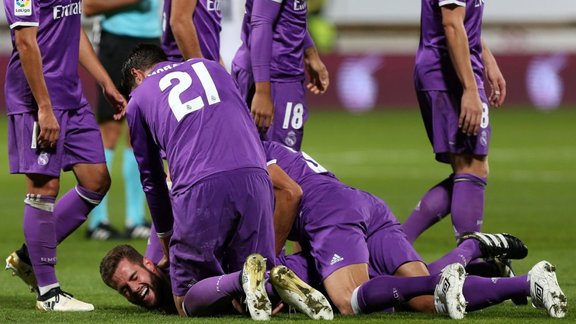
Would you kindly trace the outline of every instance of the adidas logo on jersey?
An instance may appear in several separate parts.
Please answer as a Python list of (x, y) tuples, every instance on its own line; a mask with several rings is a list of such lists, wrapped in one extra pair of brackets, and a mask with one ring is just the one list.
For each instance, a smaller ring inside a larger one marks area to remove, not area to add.
[(345, 259), (337, 254), (334, 254), (331, 260), (330, 265), (333, 265), (344, 260)]

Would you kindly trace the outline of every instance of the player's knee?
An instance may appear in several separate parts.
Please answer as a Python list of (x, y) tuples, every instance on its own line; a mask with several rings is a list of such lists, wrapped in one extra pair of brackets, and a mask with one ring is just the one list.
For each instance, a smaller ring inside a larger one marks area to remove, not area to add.
[(103, 170), (105, 171), (95, 172), (94, 176), (89, 183), (83, 183), (82, 186), (89, 190), (102, 194), (106, 194), (110, 188), (112, 180), (107, 170)]

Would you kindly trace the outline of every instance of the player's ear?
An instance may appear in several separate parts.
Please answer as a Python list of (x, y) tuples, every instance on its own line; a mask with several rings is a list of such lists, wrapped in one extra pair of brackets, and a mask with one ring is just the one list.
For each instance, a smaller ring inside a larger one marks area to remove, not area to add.
[(143, 257), (143, 263), (144, 267), (151, 271), (155, 271), (156, 266), (155, 266), (154, 262), (152, 262), (149, 258), (145, 257)]
[(133, 77), (135, 81), (135, 84), (138, 85), (143, 81), (143, 73), (139, 70), (135, 68), (131, 68), (130, 71), (130, 72)]

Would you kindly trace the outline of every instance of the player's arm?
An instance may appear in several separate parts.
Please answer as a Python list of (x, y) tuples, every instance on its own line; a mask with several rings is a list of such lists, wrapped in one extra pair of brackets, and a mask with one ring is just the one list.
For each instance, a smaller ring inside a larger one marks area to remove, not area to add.
[(37, 41), (37, 36), (38, 26), (27, 26), (25, 27), (14, 27), (15, 43), (16, 50), (18, 51), (20, 60), (24, 74), (38, 107), (38, 123), (40, 130), (37, 140), (40, 147), (51, 147), (55, 146), (59, 136), (60, 127), (54, 115), (51, 101), (43, 73), (43, 69), (41, 53)]
[(166, 176), (162, 159), (158, 148), (149, 129), (143, 119), (136, 100), (132, 99), (129, 104), (127, 116), (127, 121), (129, 126), (130, 140), (140, 173), (141, 182), (147, 201), (154, 226), (161, 243), (164, 254), (164, 258), (160, 261), (159, 266), (167, 266), (169, 258), (168, 244), (172, 234), (173, 222), (173, 216), (171, 202), (169, 196), (169, 192), (166, 182)]
[(464, 22), (466, 11), (466, 7), (453, 3), (449, 3), (441, 6), (442, 22), (446, 37), (448, 51), (454, 68), (463, 88), (463, 93), (461, 101), (461, 110), (459, 118), (459, 126), (463, 132), (469, 135), (476, 135), (480, 127), (482, 111), (482, 105), (472, 67), (467, 33), (465, 29)]
[(119, 10), (127, 8), (125, 7), (136, 5), (143, 0), (83, 0), (83, 12), (85, 16), (89, 17), (116, 11)]
[(251, 15), (250, 56), (255, 85), (255, 93), (251, 105), (251, 114), (257, 127), (261, 130), (265, 130), (272, 124), (274, 113), (274, 107), (271, 93), (270, 74), (270, 65), (272, 52), (273, 30), (273, 24), (280, 12), (282, 1), (276, 0), (255, 0)]
[(284, 246), (292, 227), (298, 212), (300, 201), (303, 194), (301, 187), (293, 180), (273, 161), (268, 163), (268, 169), (273, 185), (275, 198), (274, 217), (275, 241), (275, 252), (277, 256)]
[(500, 70), (496, 60), (487, 45), (483, 38), (482, 41), (482, 57), (484, 65), (485, 71), (485, 76), (487, 80), (491, 87), (491, 93), (489, 99), (490, 105), (494, 107), (500, 107), (503, 103), (506, 97), (506, 82)]
[(79, 62), (95, 79), (102, 89), (103, 92), (110, 104), (115, 108), (117, 112), (114, 116), (115, 119), (119, 119), (124, 115), (126, 106), (126, 100), (119, 92), (108, 74), (100, 62), (85, 32), (81, 29), (80, 33)]
[(308, 31), (304, 40), (304, 58), (305, 66), (309, 76), (309, 82), (306, 87), (313, 93), (317, 95), (319, 94), (323, 94), (327, 91), (329, 84), (329, 75), (327, 70), (319, 55), (314, 43)]
[(200, 46), (196, 29), (192, 19), (195, 10), (197, 5), (197, 0), (173, 0), (171, 4), (171, 9), (169, 23), (178, 47), (184, 59), (197, 58), (203, 57)]

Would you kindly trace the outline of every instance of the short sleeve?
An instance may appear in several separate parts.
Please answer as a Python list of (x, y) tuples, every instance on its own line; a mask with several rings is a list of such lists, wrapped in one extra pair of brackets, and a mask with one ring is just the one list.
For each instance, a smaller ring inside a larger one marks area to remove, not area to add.
[(6, 17), (11, 30), (18, 27), (30, 27), (39, 26), (40, 8), (40, 0), (4, 0)]
[[(438, 3), (439, 7), (440, 7), (452, 4), (455, 5), (463, 7), (466, 7), (466, 0), (439, 0)], [(483, 1), (481, 0), (476, 0), (479, 1)]]

